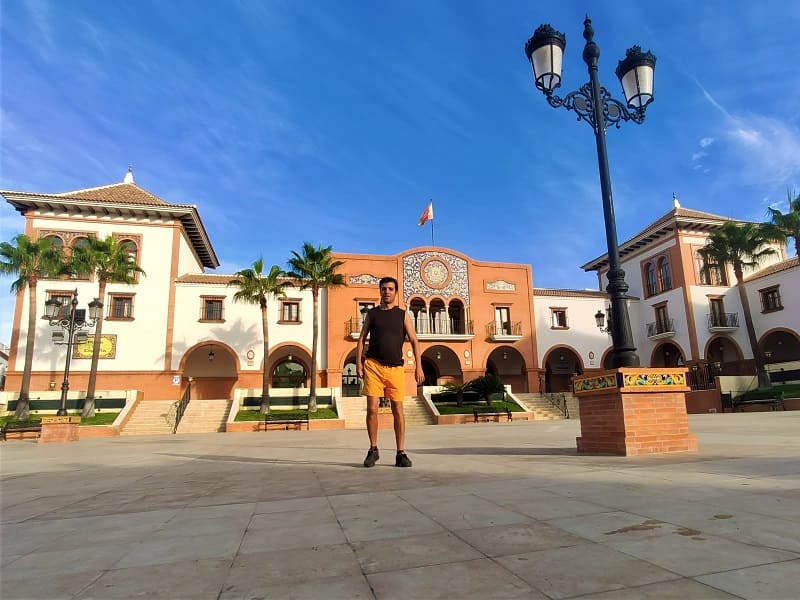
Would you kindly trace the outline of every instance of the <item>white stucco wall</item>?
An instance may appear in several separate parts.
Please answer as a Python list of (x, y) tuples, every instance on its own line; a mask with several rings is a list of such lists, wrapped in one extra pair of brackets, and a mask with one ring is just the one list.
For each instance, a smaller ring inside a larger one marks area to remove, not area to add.
[[(260, 308), (256, 305), (232, 301), (237, 288), (221, 284), (196, 284), (178, 283), (176, 287), (172, 368), (177, 370), (184, 355), (198, 344), (216, 342), (229, 346), (238, 357), (240, 369), (244, 371), (259, 371), (263, 358), (263, 346)], [(270, 298), (267, 303), (270, 351), (284, 343), (296, 343), (311, 351), (313, 330), (312, 323), (312, 303), (311, 292), (287, 287), (286, 292), (288, 297), (301, 299), (301, 324), (279, 324), (281, 300)], [(224, 322), (200, 322), (204, 295), (224, 297), (223, 312)], [(251, 362), (246, 359), (247, 350), (252, 350), (255, 356)], [(320, 345), (323, 339), (320, 335)]]

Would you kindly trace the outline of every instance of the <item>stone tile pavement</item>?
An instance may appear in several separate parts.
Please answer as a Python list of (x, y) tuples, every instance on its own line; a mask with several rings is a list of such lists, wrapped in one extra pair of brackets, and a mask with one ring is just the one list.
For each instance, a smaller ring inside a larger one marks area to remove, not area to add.
[(60, 445), (11, 440), (0, 445), (1, 598), (155, 598), (178, 599), (291, 598), (529, 598), (538, 599), (717, 598), (790, 599), (800, 595), (800, 412), (693, 415), (689, 421), (701, 444), (699, 453), (635, 457), (584, 456), (575, 453), (576, 421), (556, 421), (420, 427), (409, 430), (408, 448), (415, 467), (395, 469), (392, 432), (381, 432), (383, 457), (373, 470), (360, 466), (367, 448), (366, 432), (355, 430), (101, 438)]

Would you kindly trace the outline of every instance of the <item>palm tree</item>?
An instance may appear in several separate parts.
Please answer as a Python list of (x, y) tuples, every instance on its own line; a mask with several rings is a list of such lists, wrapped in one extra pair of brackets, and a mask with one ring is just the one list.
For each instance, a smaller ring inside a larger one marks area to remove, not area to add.
[(260, 413), (268, 414), (270, 410), (269, 387), (270, 366), (269, 359), (269, 340), (267, 307), (269, 298), (285, 297), (284, 287), (291, 285), (290, 281), (285, 280), (286, 274), (279, 266), (273, 265), (267, 275), (263, 274), (263, 259), (259, 258), (253, 264), (251, 268), (244, 269), (235, 273), (235, 278), (229, 281), (228, 286), (235, 286), (239, 288), (232, 298), (236, 302), (242, 302), (260, 305), (262, 325), (263, 355), (262, 387)]
[(37, 307), (37, 283), (40, 278), (57, 277), (68, 272), (63, 259), (63, 254), (60, 247), (56, 246), (51, 238), (42, 238), (35, 241), (23, 234), (15, 236), (12, 242), (3, 242), (0, 246), (0, 273), (8, 275), (16, 275), (17, 279), (11, 285), (12, 293), (19, 294), (27, 287), (29, 294), (27, 335), (24, 368), (21, 386), (15, 412), (15, 419), (26, 419), (29, 415), (30, 407), (29, 392), (36, 331)]
[[(136, 263), (134, 255), (130, 253), (127, 242), (120, 244), (113, 234), (102, 240), (92, 236), (85, 238), (85, 243), (74, 247), (71, 263), (72, 270), (81, 277), (94, 276), (98, 283), (98, 300), (102, 303), (105, 298), (107, 283), (122, 283), (130, 285), (136, 282), (136, 273), (146, 274)], [(95, 413), (95, 394), (99, 353), (101, 344), (103, 320), (101, 314), (97, 320), (94, 334), (90, 372), (86, 396), (81, 415), (86, 418), (93, 417)]]
[(764, 258), (777, 254), (776, 250), (769, 246), (769, 242), (774, 240), (774, 235), (769, 233), (764, 227), (753, 223), (739, 223), (728, 221), (720, 228), (711, 232), (704, 248), (698, 251), (706, 263), (706, 268), (728, 264), (733, 267), (749, 340), (757, 371), (759, 388), (771, 388), (770, 379), (765, 367), (765, 359), (758, 345), (745, 286), (743, 282), (745, 269), (756, 267)]
[(310, 386), (308, 408), (309, 412), (316, 412), (317, 408), (316, 395), (316, 371), (319, 321), (318, 306), (320, 289), (347, 285), (343, 275), (335, 271), (345, 263), (341, 261), (334, 261), (331, 256), (332, 247), (314, 246), (306, 241), (301, 248), (301, 253), (293, 251), (288, 263), (290, 270), (289, 276), (298, 281), (301, 289), (311, 289), (313, 302), (312, 354), (311, 361)]
[(773, 208), (768, 208), (768, 216), (770, 217), (769, 230), (777, 232), (779, 239), (784, 239), (790, 237), (794, 239), (796, 255), (800, 259), (800, 193), (792, 200), (792, 191), (787, 191), (787, 202), (790, 209), (784, 214), (780, 210)]

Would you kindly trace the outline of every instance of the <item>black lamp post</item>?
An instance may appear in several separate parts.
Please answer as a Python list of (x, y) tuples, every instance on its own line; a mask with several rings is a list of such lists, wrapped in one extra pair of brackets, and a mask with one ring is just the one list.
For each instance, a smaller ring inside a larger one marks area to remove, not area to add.
[(563, 107), (576, 113), (579, 121), (583, 120), (591, 126), (595, 134), (600, 177), (609, 265), (607, 290), (610, 296), (611, 310), (609, 321), (613, 343), (612, 367), (639, 366), (639, 360), (633, 340), (626, 300), (627, 285), (620, 264), (605, 137), (605, 130), (610, 124), (619, 128), (622, 121), (632, 121), (640, 125), (644, 120), (646, 107), (653, 99), (653, 77), (656, 58), (649, 51), (644, 53), (638, 45), (627, 50), (625, 59), (619, 62), (616, 73), (622, 85), (627, 105), (612, 98), (606, 89), (600, 86), (598, 75), (599, 46), (593, 41), (594, 32), (588, 15), (584, 22), (583, 36), (586, 41), (582, 56), (588, 67), (589, 82), (562, 98), (552, 93), (561, 85), (561, 66), (566, 40), (564, 35), (547, 24), (539, 26), (525, 45), (526, 55), (531, 63), (536, 87), (544, 93), (549, 104), (554, 107)]
[(69, 387), (69, 377), (72, 347), (85, 341), (89, 335), (82, 329), (89, 329), (93, 327), (102, 313), (102, 303), (95, 299), (89, 303), (89, 318), (87, 322), (85, 309), (77, 309), (78, 301), (78, 293), (76, 288), (73, 294), (68, 313), (63, 311), (61, 302), (54, 297), (45, 302), (46, 316), (51, 326), (60, 327), (68, 332), (65, 341), (63, 332), (54, 332), (52, 336), (53, 343), (57, 345), (66, 345), (67, 349), (59, 409), (56, 415), (61, 416), (67, 416), (66, 403)]

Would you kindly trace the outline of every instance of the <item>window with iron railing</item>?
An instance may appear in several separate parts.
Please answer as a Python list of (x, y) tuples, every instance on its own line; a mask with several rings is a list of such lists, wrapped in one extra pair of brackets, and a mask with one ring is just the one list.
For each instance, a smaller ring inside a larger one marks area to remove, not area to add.
[(202, 311), (200, 319), (202, 321), (223, 321), (223, 298), (207, 298), (203, 298)]
[(111, 294), (107, 319), (114, 320), (116, 319), (123, 320), (133, 319), (133, 295), (129, 294)]
[(770, 312), (783, 309), (779, 290), (779, 286), (776, 286), (759, 291), (762, 308), (762, 312)]

